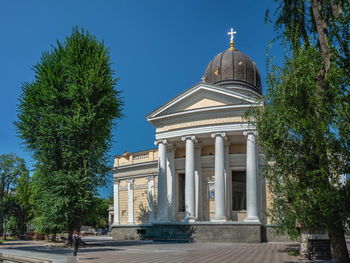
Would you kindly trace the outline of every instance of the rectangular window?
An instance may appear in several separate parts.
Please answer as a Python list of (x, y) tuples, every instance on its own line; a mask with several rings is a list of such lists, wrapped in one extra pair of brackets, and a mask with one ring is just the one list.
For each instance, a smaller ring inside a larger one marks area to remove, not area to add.
[(232, 171), (232, 203), (233, 211), (239, 211), (246, 210), (246, 172), (244, 171)]
[(178, 174), (177, 179), (178, 177), (178, 212), (185, 212), (185, 174)]

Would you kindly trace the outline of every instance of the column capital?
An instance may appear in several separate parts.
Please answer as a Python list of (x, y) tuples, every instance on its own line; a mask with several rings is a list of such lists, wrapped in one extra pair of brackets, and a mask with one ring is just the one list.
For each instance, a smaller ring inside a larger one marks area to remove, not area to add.
[(167, 144), (168, 142), (168, 141), (164, 139), (165, 140), (158, 140), (154, 141), (155, 146), (156, 145), (163, 144)]
[(187, 141), (185, 140), (189, 139), (195, 142), (198, 142), (198, 139), (197, 141), (196, 136), (192, 135), (187, 135), (189, 136), (184, 136), (180, 139), (183, 141)]
[(127, 182), (132, 185), (134, 184), (134, 178), (129, 178), (131, 179), (127, 179)]
[(149, 182), (152, 181), (153, 181), (155, 176), (154, 175), (150, 175), (147, 177)]
[(257, 134), (259, 133), (255, 130), (247, 130), (242, 133), (244, 134), (242, 135), (247, 136), (251, 134), (255, 136), (259, 135)]
[(219, 132), (217, 133), (213, 133), (212, 132), (211, 137), (214, 138), (218, 136), (222, 137), (226, 140), (227, 139), (226, 134), (225, 132)]

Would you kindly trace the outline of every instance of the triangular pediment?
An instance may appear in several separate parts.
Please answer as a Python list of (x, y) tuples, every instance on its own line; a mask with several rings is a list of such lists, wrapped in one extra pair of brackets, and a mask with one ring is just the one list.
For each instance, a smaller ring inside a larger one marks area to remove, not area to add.
[(158, 117), (170, 115), (178, 113), (184, 113), (209, 109), (243, 105), (254, 104), (258, 103), (254, 99), (229, 90), (224, 88), (204, 84), (200, 83), (180, 94), (158, 108), (146, 117), (150, 120)]
[(202, 99), (183, 109), (186, 110), (190, 110), (203, 108), (210, 107), (220, 106), (227, 105), (225, 102), (224, 104), (224, 102), (209, 98), (202, 98)]

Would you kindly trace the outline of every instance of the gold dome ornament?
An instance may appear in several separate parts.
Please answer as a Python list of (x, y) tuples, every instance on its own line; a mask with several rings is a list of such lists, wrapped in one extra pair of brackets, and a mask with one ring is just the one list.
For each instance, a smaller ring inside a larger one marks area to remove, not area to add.
[(230, 32), (228, 32), (228, 36), (229, 34), (231, 36), (230, 41), (230, 49), (235, 49), (234, 46), (234, 36), (236, 33), (237, 32), (233, 30), (233, 29), (232, 27)]

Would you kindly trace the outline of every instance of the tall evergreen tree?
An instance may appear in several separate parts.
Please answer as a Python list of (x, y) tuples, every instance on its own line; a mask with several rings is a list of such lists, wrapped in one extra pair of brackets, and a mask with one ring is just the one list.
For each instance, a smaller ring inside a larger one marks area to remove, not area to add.
[(115, 89), (117, 80), (111, 67), (111, 63), (108, 49), (91, 34), (75, 28), (71, 34), (62, 42), (58, 41), (51, 51), (44, 52), (39, 63), (34, 66), (35, 76), (32, 82), (23, 84), (19, 107), (17, 127), (21, 137), (37, 162), (33, 182), (34, 195), (32, 199), (35, 206), (36, 216), (34, 223), (44, 232), (54, 232), (66, 228), (70, 234), (76, 229), (80, 229), (83, 217), (90, 209), (99, 186), (103, 185), (110, 170), (107, 157), (112, 137), (112, 129), (116, 119), (121, 117), (121, 111), (122, 101), (120, 97), (120, 92)]
[(252, 119), (259, 133), (259, 143), (269, 163), (264, 172), (272, 192), (275, 196), (270, 213), (273, 221), (283, 230), (294, 236), (298, 234), (296, 226), (308, 229), (329, 233), (336, 262), (350, 262), (344, 235), (345, 228), (350, 215), (350, 184), (342, 182), (341, 177), (350, 172), (350, 97), (349, 93), (350, 79), (349, 63), (350, 31), (350, 2), (346, 0), (311, 0), (307, 1), (275, 0), (278, 4), (275, 14), (275, 27), (290, 48), (290, 56), (286, 57), (282, 67), (272, 66), (267, 82), (266, 105), (262, 109), (252, 111)]

